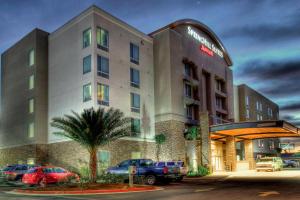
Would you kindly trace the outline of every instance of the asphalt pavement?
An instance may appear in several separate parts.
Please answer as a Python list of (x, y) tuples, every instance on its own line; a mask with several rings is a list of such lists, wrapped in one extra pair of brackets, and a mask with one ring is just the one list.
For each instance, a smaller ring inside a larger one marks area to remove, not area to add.
[(272, 172), (259, 172), (259, 173), (251, 171), (234, 173), (216, 173), (215, 175), (206, 177), (185, 179), (180, 183), (173, 183), (166, 185), (160, 185), (165, 189), (161, 191), (135, 193), (121, 194), (98, 195), (78, 196), (32, 196), (16, 195), (5, 193), (16, 187), (0, 187), (0, 200), (27, 200), (31, 199), (42, 200), (59, 200), (57, 199), (66, 200), (70, 199), (77, 200), (98, 200), (102, 199), (113, 200), (118, 200), (122, 199), (131, 200), (170, 200), (168, 199), (177, 200), (258, 200), (262, 199), (283, 200), (300, 200), (300, 170), (288, 170), (290, 171)]

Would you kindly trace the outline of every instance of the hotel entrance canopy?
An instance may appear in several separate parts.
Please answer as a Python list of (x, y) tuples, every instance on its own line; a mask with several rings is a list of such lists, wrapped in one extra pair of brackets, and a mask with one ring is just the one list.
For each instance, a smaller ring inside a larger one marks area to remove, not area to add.
[(300, 132), (298, 128), (291, 124), (287, 122), (282, 120), (276, 121), (259, 121), (251, 122), (229, 123), (211, 126), (210, 129), (211, 139), (213, 140), (226, 141), (226, 137), (230, 136), (234, 136), (237, 140), (237, 141), (242, 140), (249, 140), (267, 138), (293, 137), (300, 137)]

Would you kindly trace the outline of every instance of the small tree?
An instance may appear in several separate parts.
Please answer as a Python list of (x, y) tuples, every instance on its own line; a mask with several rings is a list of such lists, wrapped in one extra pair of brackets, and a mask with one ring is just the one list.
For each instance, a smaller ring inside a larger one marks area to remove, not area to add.
[(159, 158), (159, 156), (161, 152), (161, 146), (166, 142), (166, 138), (165, 134), (161, 133), (162, 134), (155, 135), (156, 151), (156, 155), (157, 161), (161, 160)]
[(188, 140), (198, 140), (199, 138), (199, 128), (195, 126), (190, 127), (188, 128), (186, 133), (185, 134), (185, 139)]
[(55, 132), (54, 134), (60, 135), (71, 139), (83, 146), (85, 148), (86, 148), (90, 155), (89, 165), (90, 173), (90, 182), (96, 182), (97, 172), (97, 152), (100, 146), (104, 145), (119, 138), (130, 135), (130, 118), (125, 118), (123, 112), (119, 111), (121, 110), (111, 108), (106, 111), (102, 108), (99, 108), (95, 111), (93, 107), (89, 109), (85, 109), (81, 114), (72, 111), (73, 115), (66, 115), (62, 118), (58, 117), (52, 119), (51, 126), (56, 128), (62, 130), (62, 132)]

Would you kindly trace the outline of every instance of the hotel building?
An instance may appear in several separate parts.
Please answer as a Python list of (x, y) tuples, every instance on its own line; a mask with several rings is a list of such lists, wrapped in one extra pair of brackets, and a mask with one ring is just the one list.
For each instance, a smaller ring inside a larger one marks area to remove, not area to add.
[[(106, 167), (128, 158), (155, 158), (154, 134), (165, 133), (167, 137), (167, 143), (163, 146), (161, 160), (193, 160), (201, 164), (208, 164), (210, 157), (209, 125), (233, 120), (233, 84), (231, 66), (232, 62), (225, 48), (213, 31), (198, 21), (187, 19), (177, 21), (149, 34), (145, 34), (97, 7), (92, 6), (53, 32), (49, 33), (36, 29), (22, 39), (2, 54), (1, 101), (0, 165), (15, 163), (49, 163), (67, 167), (80, 167), (88, 162), (88, 154), (84, 149), (74, 142), (53, 134), (56, 130), (49, 125), (53, 117), (60, 117), (73, 111), (78, 112), (90, 107), (117, 108), (132, 119), (132, 134), (128, 137), (117, 140), (100, 149), (98, 155), (101, 166)], [(189, 127), (199, 127), (202, 138), (200, 148), (196, 153), (190, 153), (189, 146), (184, 136)]]
[[(279, 106), (275, 103), (247, 85), (243, 84), (242, 85), (234, 86), (234, 98), (235, 114), (235, 118), (236, 122), (255, 121), (279, 120)], [(277, 153), (276, 149), (279, 147), (279, 141), (278, 137), (273, 139), (258, 139), (253, 141), (253, 146), (254, 158), (258, 158), (263, 156), (267, 156), (276, 155)], [(243, 142), (238, 142), (237, 145), (237, 153), (238, 159), (243, 160), (245, 156), (243, 149)]]

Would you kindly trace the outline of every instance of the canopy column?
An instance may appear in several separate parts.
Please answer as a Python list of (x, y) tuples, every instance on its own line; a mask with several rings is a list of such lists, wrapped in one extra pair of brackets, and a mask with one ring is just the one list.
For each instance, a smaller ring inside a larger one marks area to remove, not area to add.
[(245, 156), (245, 160), (249, 162), (249, 169), (251, 170), (255, 169), (255, 161), (253, 155), (254, 157), (253, 148), (253, 144), (252, 140), (244, 140)]
[(236, 155), (235, 138), (234, 136), (227, 136), (226, 139), (226, 166), (227, 170), (234, 171), (236, 171), (236, 162), (237, 164)]

